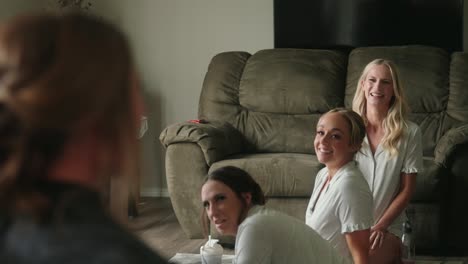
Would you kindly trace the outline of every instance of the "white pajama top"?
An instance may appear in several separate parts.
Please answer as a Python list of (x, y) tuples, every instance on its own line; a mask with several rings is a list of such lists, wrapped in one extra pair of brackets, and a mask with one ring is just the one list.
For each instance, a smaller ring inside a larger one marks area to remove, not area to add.
[(274, 210), (268, 209), (262, 206), (254, 206), (249, 210), (248, 215), (244, 221), (239, 225), (236, 237), (235, 250), (235, 256), (233, 264), (283, 264), (287, 263), (302, 264), (319, 264), (351, 263), (347, 259), (343, 258), (323, 239), (313, 230), (298, 219), (279, 212)]
[[(375, 223), (379, 220), (399, 192), (400, 184), (400, 173), (419, 173), (422, 169), (422, 139), (421, 132), (418, 126), (412, 122), (408, 122), (408, 127), (397, 146), (398, 153), (395, 157), (390, 157), (390, 153), (384, 150), (382, 146), (378, 145), (374, 155), (372, 152), (367, 137), (365, 137), (361, 150), (355, 156), (358, 165), (368, 183), (374, 199), (374, 208), (373, 212)], [(402, 230), (402, 224), (405, 218), (404, 211), (391, 225), (387, 230), (398, 236), (401, 236)]]
[(372, 214), (373, 202), (372, 195), (368, 185), (358, 168), (355, 161), (351, 161), (338, 170), (324, 189), (320, 195), (319, 194), (328, 176), (328, 170), (326, 167), (319, 171), (316, 178), (314, 188), (306, 213), (306, 224), (311, 227), (334, 247), (339, 253), (347, 258), (351, 259), (351, 255), (344, 234), (355, 231), (368, 229), (372, 226), (373, 220)]

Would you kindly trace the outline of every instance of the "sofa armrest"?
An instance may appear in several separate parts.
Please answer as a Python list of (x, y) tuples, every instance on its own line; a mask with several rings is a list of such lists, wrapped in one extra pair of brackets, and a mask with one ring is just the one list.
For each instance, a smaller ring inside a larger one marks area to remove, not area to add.
[(244, 142), (243, 137), (240, 132), (228, 123), (224, 122), (194, 123), (189, 122), (184, 122), (175, 124), (169, 126), (162, 131), (159, 138), (161, 142), (166, 148), (171, 144), (184, 143), (195, 143), (201, 148), (207, 164), (210, 166), (215, 162), (220, 160), (227, 156), (238, 153), (243, 151)]
[(439, 163), (445, 167), (447, 167), (449, 163), (449, 160), (457, 147), (458, 146), (468, 142), (468, 124), (464, 124), (464, 125), (448, 130), (442, 137), (437, 144), (434, 152), (435, 158), (435, 162)]

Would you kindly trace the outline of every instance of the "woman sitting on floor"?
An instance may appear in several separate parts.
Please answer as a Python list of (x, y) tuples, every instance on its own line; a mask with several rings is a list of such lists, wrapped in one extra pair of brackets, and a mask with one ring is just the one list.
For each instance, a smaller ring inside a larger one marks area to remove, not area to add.
[(327, 166), (318, 172), (315, 182), (314, 189), (306, 213), (306, 223), (325, 239), (344, 256), (353, 259), (354, 263), (358, 264), (369, 263), (369, 246), (370, 228), (373, 222), (372, 212), (373, 204), (372, 195), (368, 185), (353, 159), (356, 152), (360, 149), (366, 132), (364, 122), (358, 114), (349, 109), (333, 109), (321, 117), (318, 122), (314, 144), (315, 150), (318, 160)]
[(276, 211), (264, 207), (265, 199), (263, 192), (257, 182), (244, 170), (231, 166), (227, 166), (218, 169), (209, 174), (201, 189), (201, 198), (205, 209), (204, 214), (205, 226), (206, 230), (209, 220), (222, 235), (236, 235), (235, 250), (235, 259), (233, 263), (240, 264), (282, 264), (286, 263), (305, 264), (321, 263), (325, 264), (340, 263), (351, 263), (346, 259), (340, 256), (327, 241), (321, 238), (316, 232), (299, 220)]

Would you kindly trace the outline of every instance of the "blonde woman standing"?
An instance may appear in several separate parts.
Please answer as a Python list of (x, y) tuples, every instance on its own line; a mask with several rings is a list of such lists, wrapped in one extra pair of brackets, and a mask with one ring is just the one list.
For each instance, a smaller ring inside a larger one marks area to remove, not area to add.
[(408, 110), (396, 66), (390, 61), (382, 59), (375, 59), (365, 67), (359, 80), (353, 102), (353, 109), (363, 117), (366, 125), (366, 136), (361, 149), (355, 157), (359, 167), (368, 183), (374, 198), (374, 218), (375, 222), (371, 229), (370, 244), (370, 263), (399, 263), (401, 258), (401, 244), (400, 240), (402, 223), (404, 218), (404, 211), (408, 204), (415, 189), (416, 175), (422, 168), (422, 147), (421, 132), (418, 126), (407, 119)]

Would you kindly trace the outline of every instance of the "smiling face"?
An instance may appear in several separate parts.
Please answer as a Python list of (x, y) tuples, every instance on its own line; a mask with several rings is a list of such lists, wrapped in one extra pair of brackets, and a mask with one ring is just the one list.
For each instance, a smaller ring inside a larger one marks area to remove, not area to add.
[(344, 165), (352, 160), (355, 152), (358, 150), (359, 146), (354, 146), (350, 145), (350, 128), (344, 117), (338, 113), (327, 113), (321, 117), (317, 125), (316, 136), (314, 142), (315, 151), (318, 159), (321, 163), (325, 164), (330, 171), (336, 171)]
[[(201, 192), (201, 198), (207, 215), (209, 220), (216, 227), (217, 231), (224, 235), (236, 235), (240, 220), (245, 211), (247, 206), (232, 189), (220, 181), (214, 180), (208, 180), (203, 186)], [(246, 193), (246, 204), (250, 202), (249, 195)]]
[(369, 106), (379, 106), (383, 107), (390, 108), (391, 101), (394, 95), (394, 88), (393, 79), (391, 73), (389, 69), (386, 65), (373, 65), (370, 69), (366, 77), (361, 85), (364, 92), (368, 107)]

